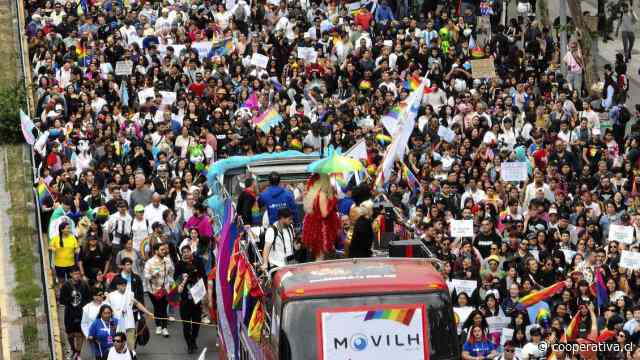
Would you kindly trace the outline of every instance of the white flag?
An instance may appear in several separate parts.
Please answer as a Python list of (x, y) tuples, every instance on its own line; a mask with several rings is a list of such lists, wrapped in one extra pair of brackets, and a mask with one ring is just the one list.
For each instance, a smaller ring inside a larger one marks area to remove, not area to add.
[(377, 183), (380, 186), (390, 178), (394, 162), (398, 159), (403, 160), (406, 148), (411, 135), (415, 126), (415, 121), (419, 110), (427, 80), (427, 77), (423, 78), (419, 87), (410, 94), (406, 101), (407, 107), (401, 114), (398, 121), (398, 125), (393, 135), (393, 139), (386, 151), (384, 157), (382, 164), (382, 171), (380, 171)]
[(366, 141), (365, 139), (361, 139), (361, 140), (350, 148), (344, 155), (352, 158), (358, 160), (367, 160), (368, 158), (367, 150)]

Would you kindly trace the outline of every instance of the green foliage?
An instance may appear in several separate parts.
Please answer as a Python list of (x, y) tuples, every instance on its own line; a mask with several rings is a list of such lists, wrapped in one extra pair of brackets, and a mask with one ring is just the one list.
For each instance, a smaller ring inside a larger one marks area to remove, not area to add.
[(0, 83), (0, 144), (12, 144), (24, 142), (20, 127), (19, 112), (20, 107), (26, 111), (26, 99), (24, 87), (17, 82), (13, 84), (9, 83)]

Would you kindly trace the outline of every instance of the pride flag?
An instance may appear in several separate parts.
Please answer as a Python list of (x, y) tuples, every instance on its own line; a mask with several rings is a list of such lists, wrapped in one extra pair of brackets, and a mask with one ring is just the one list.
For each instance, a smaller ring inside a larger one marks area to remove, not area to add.
[(407, 165), (404, 162), (402, 165), (402, 173), (403, 171), (402, 177), (407, 183), (412, 192), (415, 191), (416, 188), (418, 184), (418, 180)]
[(228, 38), (213, 44), (212, 43), (212, 47), (208, 55), (209, 57), (218, 56), (224, 56), (228, 55), (233, 52), (234, 48), (233, 40), (232, 38)]
[(232, 284), (227, 279), (228, 270), (233, 249), (235, 245), (235, 242), (239, 241), (240, 230), (235, 222), (235, 212), (231, 199), (226, 199), (224, 203), (224, 214), (221, 229), (219, 235), (218, 250), (216, 268), (216, 299), (218, 323), (222, 342), (221, 346), (224, 346), (228, 354), (238, 357), (238, 335), (236, 313), (232, 308), (233, 292)]
[(384, 319), (398, 322), (406, 326), (410, 324), (416, 309), (388, 309), (384, 310), (379, 310), (369, 311), (366, 313), (364, 321), (376, 320), (380, 319)]
[(36, 191), (39, 204), (42, 205), (46, 199), (51, 198), (51, 194), (48, 187), (44, 182), (45, 181), (40, 181), (36, 187)]
[(258, 109), (259, 105), (258, 104), (258, 98), (256, 93), (255, 91), (251, 93), (251, 94), (244, 103), (243, 102), (242, 108), (246, 108), (251, 110)]
[(240, 257), (238, 260), (237, 271), (234, 283), (233, 300), (233, 308), (237, 310), (241, 308), (242, 302), (243, 299), (248, 296), (251, 289), (252, 284), (251, 273), (250, 265), (244, 257)]
[(30, 145), (34, 145), (36, 141), (35, 137), (32, 132), (35, 126), (33, 122), (29, 117), (29, 116), (24, 113), (22, 109), (20, 109), (19, 114), (20, 114), (21, 128), (22, 132), (26, 142)]
[(563, 342), (568, 341), (570, 341), (574, 339), (578, 336), (578, 332), (580, 321), (581, 323), (582, 316), (580, 311), (578, 311), (574, 316), (567, 328), (565, 332), (565, 334), (563, 338)]
[(596, 271), (594, 284), (596, 299), (597, 297), (597, 304), (599, 308), (606, 305), (608, 301), (608, 294), (606, 286), (600, 271)]
[(556, 294), (564, 289), (566, 285), (564, 281), (560, 281), (552, 285), (539, 291), (533, 292), (528, 295), (523, 297), (519, 299), (517, 306), (516, 306), (518, 310), (523, 310), (537, 303), (545, 300)]
[(414, 77), (413, 77), (408, 80), (405, 80), (404, 83), (404, 88), (408, 90), (413, 91), (417, 89), (420, 85), (420, 79), (418, 79)]
[(265, 315), (264, 308), (261, 302), (257, 302), (257, 303), (252, 312), (248, 327), (248, 334), (256, 343), (260, 343), (262, 331), (262, 328), (265, 322)]
[(176, 282), (172, 282), (170, 286), (169, 290), (167, 293), (167, 301), (170, 306), (174, 308), (179, 308), (180, 306), (180, 294), (178, 291), (178, 286)]
[(272, 107), (258, 116), (253, 120), (253, 124), (265, 133), (268, 133), (271, 128), (279, 124), (283, 119), (281, 115), (277, 112), (275, 108)]

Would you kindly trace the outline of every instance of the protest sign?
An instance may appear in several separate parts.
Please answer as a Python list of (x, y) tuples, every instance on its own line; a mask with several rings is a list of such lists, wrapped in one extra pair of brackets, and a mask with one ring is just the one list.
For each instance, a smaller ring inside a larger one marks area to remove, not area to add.
[(486, 320), (488, 325), (489, 333), (500, 332), (505, 328), (508, 327), (511, 321), (511, 318), (502, 316), (493, 316), (491, 317), (487, 317)]
[(206, 289), (204, 283), (202, 279), (201, 279), (189, 290), (193, 300), (194, 304), (198, 304), (204, 297), (206, 294)]
[(501, 162), (501, 177), (503, 181), (526, 181), (528, 178), (528, 164), (525, 162)]
[(619, 263), (619, 267), (627, 269), (640, 270), (640, 253), (629, 251), (623, 250), (620, 259)]
[(451, 220), (450, 230), (452, 237), (474, 237), (473, 220)]
[(608, 241), (615, 241), (626, 244), (630, 244), (634, 242), (634, 226), (628, 226), (613, 224), (611, 224), (609, 228), (609, 232)]
[(140, 104), (144, 104), (147, 98), (155, 98), (155, 89), (153, 88), (147, 88), (138, 92), (138, 96), (139, 102)]
[(315, 63), (317, 60), (317, 56), (318, 56), (317, 52), (314, 48), (310, 47), (299, 47), (298, 46), (297, 51), (298, 58), (302, 59), (306, 62), (311, 63)]
[(466, 280), (455, 279), (451, 280), (452, 285), (456, 291), (457, 294), (464, 292), (468, 295), (471, 296), (477, 287), (477, 282), (473, 280)]
[(129, 60), (125, 60), (127, 61), (120, 61), (116, 62), (115, 73), (115, 75), (120, 76), (127, 76), (132, 74), (133, 64), (133, 62)]
[(266, 69), (268, 64), (269, 58), (266, 56), (258, 53), (254, 53), (251, 59), (251, 65), (256, 66), (263, 69)]
[(199, 41), (201, 42), (196, 42), (192, 43), (191, 47), (197, 52), (200, 59), (204, 59), (208, 57), (210, 52), (212, 48), (212, 42), (210, 41)]
[(162, 105), (172, 105), (176, 100), (176, 92), (163, 91), (159, 91), (159, 92), (162, 97)]
[(489, 58), (488, 59), (484, 59), (470, 60), (472, 73), (473, 78), (481, 79), (486, 78), (495, 78), (496, 76), (495, 68), (493, 59)]

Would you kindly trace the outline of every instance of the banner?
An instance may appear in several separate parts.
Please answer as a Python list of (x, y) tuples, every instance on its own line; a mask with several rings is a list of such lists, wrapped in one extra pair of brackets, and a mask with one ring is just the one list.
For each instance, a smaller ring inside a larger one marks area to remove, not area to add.
[(266, 56), (258, 53), (254, 53), (251, 59), (251, 65), (264, 69), (266, 69), (268, 64), (269, 59), (270, 58)]
[(616, 241), (625, 244), (632, 244), (634, 241), (634, 226), (628, 226), (613, 224), (611, 224), (609, 228), (609, 232), (608, 241)]
[(120, 76), (127, 76), (132, 74), (133, 64), (133, 62), (129, 60), (125, 60), (127, 61), (120, 61), (116, 62), (115, 73), (115, 75)]
[(424, 305), (419, 304), (409, 305), (372, 305), (356, 307), (332, 308), (317, 309), (316, 316), (319, 331), (317, 359), (324, 360), (362, 360), (392, 358), (402, 354), (402, 360), (420, 360), (429, 358), (426, 323), (427, 323)]
[(473, 280), (468, 280), (452, 279), (451, 281), (452, 285), (458, 295), (463, 292), (465, 292), (470, 298), (473, 293), (477, 287), (477, 282)]
[(636, 270), (640, 270), (640, 253), (629, 251), (623, 250), (620, 257), (619, 266), (622, 268)]

